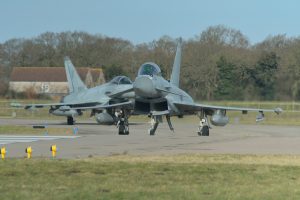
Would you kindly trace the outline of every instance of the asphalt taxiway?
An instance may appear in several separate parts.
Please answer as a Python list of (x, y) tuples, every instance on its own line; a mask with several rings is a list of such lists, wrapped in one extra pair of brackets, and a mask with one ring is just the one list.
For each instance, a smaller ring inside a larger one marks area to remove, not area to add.
[[(72, 137), (59, 137), (47, 139), (36, 138), (33, 140), (19, 142), (15, 141), (5, 145), (8, 151), (7, 157), (25, 157), (24, 149), (30, 145), (34, 150), (33, 157), (51, 157), (49, 149), (52, 144), (56, 144), (58, 148), (57, 158), (78, 158), (96, 156), (104, 156), (124, 154), (135, 155), (162, 155), (192, 153), (216, 153), (220, 154), (224, 153), (241, 154), (300, 154), (300, 127), (296, 126), (286, 126), (250, 125), (230, 124), (224, 127), (214, 127), (210, 131), (210, 136), (198, 136), (196, 132), (197, 130), (197, 124), (188, 122), (178, 122), (174, 123), (175, 132), (171, 132), (166, 123), (160, 124), (158, 128), (155, 136), (148, 135), (147, 131), (149, 127), (149, 123), (132, 123), (130, 126), (130, 135), (117, 135), (117, 130), (115, 126), (109, 126), (99, 125), (94, 121), (80, 121), (75, 125), (79, 131), (75, 138), (70, 132), (68, 136)], [(44, 120), (28, 120), (6, 119), (0, 119), (0, 125), (9, 124), (31, 126), (34, 124), (45, 124)], [(70, 127), (61, 121), (56, 120), (54, 121), (47, 121), (48, 127)]]

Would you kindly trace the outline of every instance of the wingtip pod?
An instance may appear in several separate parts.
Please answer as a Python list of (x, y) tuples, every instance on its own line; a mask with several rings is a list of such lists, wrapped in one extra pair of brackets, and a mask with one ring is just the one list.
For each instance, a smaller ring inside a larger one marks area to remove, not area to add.
[(279, 107), (277, 108), (275, 108), (274, 111), (276, 114), (279, 114), (283, 112), (283, 109)]

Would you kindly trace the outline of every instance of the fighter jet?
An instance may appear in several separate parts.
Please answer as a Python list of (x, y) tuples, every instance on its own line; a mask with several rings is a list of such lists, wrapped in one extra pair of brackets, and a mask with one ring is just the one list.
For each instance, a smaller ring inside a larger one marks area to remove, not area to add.
[(67, 77), (69, 89), (69, 94), (61, 99), (61, 103), (39, 104), (31, 104), (25, 105), (25, 109), (33, 109), (37, 108), (50, 107), (49, 112), (50, 113), (57, 116), (63, 116), (67, 117), (67, 125), (74, 125), (74, 117), (82, 115), (82, 111), (87, 110), (91, 110), (91, 117), (95, 116), (96, 121), (100, 124), (112, 124), (117, 122), (118, 120), (115, 114), (115, 110), (122, 106), (122, 108), (126, 108), (126, 105), (132, 104), (127, 100), (134, 97), (134, 94), (132, 90), (132, 81), (128, 77), (124, 76), (117, 76), (107, 83), (88, 89), (84, 84), (80, 78), (73, 65), (71, 61), (67, 56), (64, 60), (65, 69)]
[[(241, 111), (244, 115), (249, 111), (258, 111), (257, 121), (264, 119), (264, 112), (274, 112), (278, 114), (282, 111), (280, 108), (272, 109), (249, 108), (217, 106), (195, 103), (191, 96), (181, 89), (179, 87), (182, 40), (180, 38), (177, 48), (172, 71), (170, 81), (168, 81), (162, 77), (161, 71), (158, 65), (152, 62), (143, 63), (139, 69), (138, 74), (133, 84), (133, 88), (135, 93), (134, 112), (136, 114), (144, 114), (151, 117), (151, 127), (149, 130), (149, 135), (154, 135), (159, 123), (162, 122), (163, 116), (165, 116), (169, 126), (170, 130), (174, 131), (170, 118), (172, 116), (177, 116), (181, 118), (185, 115), (197, 115), (200, 120), (198, 130), (198, 135), (203, 136), (209, 136), (209, 132), (210, 124), (207, 117), (210, 116), (210, 123), (216, 126), (224, 126), (229, 123), (229, 119), (226, 115), (226, 111)], [(119, 135), (124, 129), (129, 130), (128, 125), (128, 120), (125, 115), (123, 128), (119, 126)]]

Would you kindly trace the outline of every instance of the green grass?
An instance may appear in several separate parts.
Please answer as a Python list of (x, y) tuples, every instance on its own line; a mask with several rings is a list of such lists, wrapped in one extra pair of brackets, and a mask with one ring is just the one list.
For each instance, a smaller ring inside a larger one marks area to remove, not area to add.
[(300, 156), (277, 156), (223, 155), (189, 155), (167, 156), (118, 156), (72, 160), (33, 159), (29, 160), (23, 159), (8, 159), (0, 162), (0, 199), (116, 199), (300, 199)]
[(0, 134), (5, 134), (30, 135), (41, 135), (46, 133), (46, 131), (48, 135), (68, 135), (72, 134), (72, 129), (70, 128), (58, 128), (48, 127), (44, 129), (28, 127), (29, 126), (13, 125), (1, 125), (0, 128)]

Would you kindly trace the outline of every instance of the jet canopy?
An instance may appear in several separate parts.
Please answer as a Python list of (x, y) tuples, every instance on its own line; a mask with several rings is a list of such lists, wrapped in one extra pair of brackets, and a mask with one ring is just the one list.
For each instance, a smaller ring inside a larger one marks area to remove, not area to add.
[(110, 82), (112, 84), (123, 85), (128, 84), (132, 84), (132, 82), (128, 77), (124, 76), (117, 76), (113, 78)]
[(145, 75), (151, 76), (156, 75), (160, 76), (161, 75), (161, 71), (159, 67), (159, 66), (154, 63), (147, 63), (143, 64), (140, 68), (138, 72), (138, 76)]

